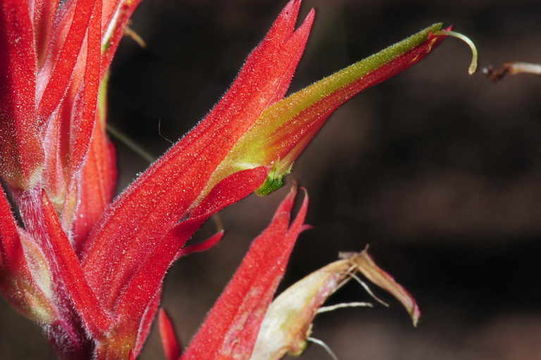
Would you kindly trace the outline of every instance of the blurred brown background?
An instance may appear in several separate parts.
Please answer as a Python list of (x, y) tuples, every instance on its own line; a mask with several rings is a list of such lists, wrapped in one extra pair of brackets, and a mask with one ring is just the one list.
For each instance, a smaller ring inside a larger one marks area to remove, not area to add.
[[(419, 328), (412, 328), (404, 311), (393, 300), (391, 308), (340, 310), (317, 318), (313, 336), (324, 340), (341, 359), (400, 360), (541, 359), (541, 283), (537, 282), (541, 231), (541, 77), (518, 76), (494, 85), (480, 74), (468, 78), (469, 49), (451, 38), (420, 64), (405, 73), (362, 94), (339, 110), (298, 162), (292, 176), (309, 189), (311, 200), (308, 222), (316, 227), (300, 236), (284, 286), (335, 259), (338, 251), (360, 249), (369, 242), (378, 262), (414, 293), (424, 313)], [(256, 45), (286, 1), (268, 0), (145, 0), (137, 12), (132, 26), (149, 44), (144, 50), (126, 38), (113, 65), (110, 90), (110, 121), (157, 156), (201, 118), (227, 88), (249, 51)], [(298, 89), (413, 33), (431, 23), (441, 21), (472, 37), (480, 49), (482, 66), (513, 60), (541, 62), (541, 4), (539, 0), (471, 1), (304, 0), (303, 13), (316, 6), (318, 14), (313, 34), (291, 90)], [(217, 248), (182, 260), (172, 268), (166, 282), (164, 303), (176, 321), (183, 341), (187, 342), (237, 266), (251, 239), (267, 224), (276, 204), (284, 196), (284, 190), (265, 198), (252, 197), (224, 212), (223, 219), (229, 234)], [(0, 359), (53, 359), (39, 329), (16, 315), (2, 302), (0, 312)], [(147, 166), (143, 160), (118, 144), (122, 187)], [(331, 302), (369, 300), (361, 288), (352, 283), (332, 298)], [(148, 343), (143, 359), (163, 359), (155, 335)], [(321, 348), (313, 346), (304, 354), (306, 359), (331, 359)], [(212, 225), (198, 234), (201, 238), (211, 233)]]

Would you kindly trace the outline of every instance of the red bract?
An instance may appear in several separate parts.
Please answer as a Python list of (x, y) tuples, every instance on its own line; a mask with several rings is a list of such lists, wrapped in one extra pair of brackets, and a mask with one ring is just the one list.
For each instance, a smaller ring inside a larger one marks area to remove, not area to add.
[(305, 228), (304, 222), (309, 199), (305, 198), (298, 215), (289, 227), (290, 215), (297, 190), (293, 188), (277, 210), (271, 223), (260, 236), (253, 241), (252, 245), (232, 279), (208, 315), (205, 321), (180, 359), (184, 360), (207, 359), (234, 359), (238, 360), (249, 359), (267, 308), (271, 302), (277, 287), (285, 271), (288, 260), (296, 240), (301, 231)]
[(168, 360), (177, 360), (181, 353), (181, 349), (177, 334), (171, 319), (165, 310), (161, 309), (159, 313), (159, 330), (165, 357)]
[[(307, 41), (316, 14), (312, 9), (299, 27), (295, 29), (301, 1), (291, 0), (282, 11), (263, 40), (249, 56), (234, 83), (214, 108), (200, 123), (112, 202), (116, 179), (115, 154), (106, 134), (106, 86), (108, 69), (127, 22), (140, 0), (3, 0), (0, 6), (0, 173), (7, 191), (0, 191), (0, 248), (1, 262), (0, 291), (17, 309), (40, 324), (63, 358), (125, 359), (138, 357), (159, 305), (163, 280), (167, 270), (176, 259), (189, 253), (208, 249), (222, 238), (222, 231), (201, 244), (185, 246), (190, 237), (209, 217), (253, 192), (268, 193), (280, 186), (295, 160), (335, 109), (363, 89), (384, 80), (418, 62), (444, 38), (436, 33), (442, 25), (436, 24), (379, 53), (288, 97), (284, 98)], [(224, 330), (239, 321), (238, 315), (230, 311), (222, 319), (212, 312), (186, 354), (187, 358), (214, 358), (220, 354), (248, 353), (254, 342), (260, 317), (258, 310), (268, 303), (302, 224), (300, 219), (287, 231), (288, 209), (281, 208), (271, 228), (279, 227), (287, 242), (279, 249), (268, 250), (282, 261), (276, 264), (268, 259), (258, 264), (258, 275), (267, 282), (262, 289), (264, 295), (242, 303), (242, 296), (253, 291), (256, 283), (234, 279), (216, 308), (229, 308), (238, 301), (253, 330), (236, 349), (227, 339), (234, 333), (212, 333), (208, 329), (219, 327)], [(269, 247), (268, 230), (255, 242), (249, 254), (259, 254)], [(282, 207), (289, 208), (294, 198), (291, 194)], [(204, 355), (206, 343), (213, 344)]]

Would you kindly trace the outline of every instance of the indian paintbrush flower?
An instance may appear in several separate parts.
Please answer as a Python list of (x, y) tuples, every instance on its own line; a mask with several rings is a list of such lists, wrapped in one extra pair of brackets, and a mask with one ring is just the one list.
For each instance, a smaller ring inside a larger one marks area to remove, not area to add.
[[(0, 191), (0, 290), (7, 300), (22, 313), (40, 324), (61, 357), (79, 359), (124, 359), (138, 357), (159, 305), (164, 275), (173, 262), (184, 255), (209, 248), (222, 239), (222, 231), (199, 245), (186, 245), (192, 234), (215, 213), (254, 192), (266, 194), (280, 187), (296, 159), (334, 111), (357, 93), (410, 67), (432, 51), (445, 37), (440, 24), (435, 24), (378, 53), (287, 97), (287, 90), (304, 50), (315, 16), (314, 10), (310, 11), (300, 26), (295, 28), (301, 1), (291, 0), (282, 11), (261, 43), (252, 51), (231, 87), (204, 119), (113, 200), (116, 178), (115, 152), (106, 135), (106, 87), (108, 70), (127, 23), (140, 0), (3, 0), (0, 5), (0, 175), (6, 189)], [(298, 219), (288, 231), (286, 219), (278, 221), (288, 242), (281, 251), (291, 248), (303, 224), (305, 204)], [(279, 273), (269, 275), (269, 291), (261, 301), (269, 302), (287, 261), (285, 254)], [(221, 337), (232, 332), (222, 318), (206, 324), (201, 331), (221, 324)], [(246, 269), (247, 275), (254, 278), (273, 269), (267, 265), (260, 269)], [(183, 358), (201, 358), (201, 348), (190, 347)], [(204, 359), (231, 358), (234, 348), (221, 358), (215, 350), (209, 350)], [(255, 325), (245, 347), (252, 348), (258, 333)], [(291, 206), (291, 194), (284, 206)]]

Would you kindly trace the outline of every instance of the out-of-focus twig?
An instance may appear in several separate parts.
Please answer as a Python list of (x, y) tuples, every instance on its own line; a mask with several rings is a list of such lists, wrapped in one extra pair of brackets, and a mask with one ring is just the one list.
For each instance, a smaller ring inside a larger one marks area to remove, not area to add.
[(496, 82), (502, 79), (507, 75), (526, 74), (541, 75), (541, 64), (530, 63), (522, 62), (509, 62), (504, 64), (499, 68), (495, 68), (491, 66), (484, 67), (482, 71), (490, 80)]

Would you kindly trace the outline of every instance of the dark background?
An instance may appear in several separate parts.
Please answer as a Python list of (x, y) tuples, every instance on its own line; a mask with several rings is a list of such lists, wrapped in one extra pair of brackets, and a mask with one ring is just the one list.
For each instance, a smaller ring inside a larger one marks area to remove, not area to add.
[[(308, 188), (311, 198), (308, 222), (316, 227), (302, 235), (295, 249), (284, 286), (335, 259), (339, 250), (359, 250), (368, 242), (377, 261), (415, 294), (424, 314), (416, 330), (395, 301), (390, 308), (342, 310), (317, 317), (313, 336), (324, 340), (342, 360), (355, 359), (386, 360), (541, 359), (541, 286), (538, 282), (541, 224), (541, 77), (521, 75), (493, 84), (480, 74), (468, 77), (469, 50), (461, 43), (450, 38), (423, 62), (399, 76), (358, 96), (339, 110), (300, 159), (291, 177)], [(109, 121), (157, 156), (202, 118), (227, 88), (246, 56), (262, 37), (286, 1), (268, 0), (144, 0), (131, 25), (149, 44), (145, 50), (126, 38), (111, 71)], [(319, 10), (314, 30), (291, 90), (299, 89), (430, 24), (441, 21), (470, 36), (478, 44), (482, 66), (513, 60), (541, 62), (541, 5), (538, 0), (472, 1), (304, 0), (303, 16), (311, 6)], [(180, 260), (171, 270), (166, 282), (164, 304), (173, 316), (184, 342), (188, 341), (233, 272), (252, 239), (264, 228), (286, 189), (265, 198), (251, 197), (221, 214), (228, 234), (218, 248)], [(18, 316), (2, 302), (0, 328), (1, 359), (42, 359), (52, 357), (38, 328)], [(122, 187), (148, 164), (118, 144)], [(330, 302), (369, 300), (359, 285), (350, 284), (333, 297)], [(142, 359), (163, 359), (154, 334)], [(331, 359), (321, 348), (311, 347), (304, 355), (306, 359)], [(211, 234), (211, 223), (197, 238)]]

